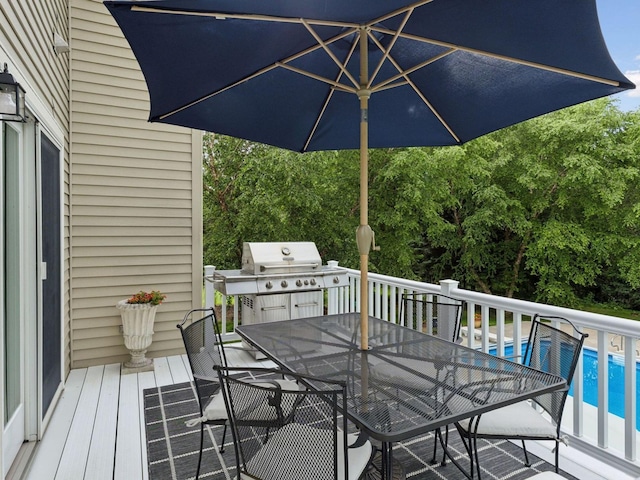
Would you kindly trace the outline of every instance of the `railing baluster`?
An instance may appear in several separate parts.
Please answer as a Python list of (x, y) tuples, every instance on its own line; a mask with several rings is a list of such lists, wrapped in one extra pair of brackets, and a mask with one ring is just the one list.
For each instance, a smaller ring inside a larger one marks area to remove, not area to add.
[(505, 355), (505, 313), (503, 309), (498, 309), (496, 312), (496, 325), (497, 347), (497, 351), (498, 355), (504, 357)]
[(636, 392), (636, 364), (635, 339), (626, 335), (624, 339), (625, 379), (625, 442), (625, 458), (634, 462), (637, 458), (637, 443), (636, 412), (637, 398), (634, 392)]
[(608, 334), (604, 331), (598, 329), (598, 352), (597, 356), (598, 362), (598, 386), (597, 437), (598, 446), (602, 448), (608, 448), (608, 407), (609, 403), (608, 392), (609, 384), (608, 361), (608, 351), (607, 340)]

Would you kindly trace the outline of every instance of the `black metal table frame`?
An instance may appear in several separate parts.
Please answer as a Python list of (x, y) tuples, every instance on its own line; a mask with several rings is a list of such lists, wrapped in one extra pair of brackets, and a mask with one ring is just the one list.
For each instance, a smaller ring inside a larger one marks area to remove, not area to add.
[[(392, 442), (405, 440), (512, 403), (519, 402), (566, 386), (565, 380), (513, 362), (373, 317), (369, 318), (369, 351), (360, 351), (359, 332), (359, 313), (350, 313), (241, 326), (235, 329), (240, 336), (284, 369), (313, 376), (346, 380), (348, 385), (348, 408), (346, 414), (353, 423), (382, 444), (382, 479), (391, 479), (393, 458)], [(441, 436), (437, 435), (446, 453), (446, 446)], [(468, 475), (458, 462), (453, 461), (462, 472)]]

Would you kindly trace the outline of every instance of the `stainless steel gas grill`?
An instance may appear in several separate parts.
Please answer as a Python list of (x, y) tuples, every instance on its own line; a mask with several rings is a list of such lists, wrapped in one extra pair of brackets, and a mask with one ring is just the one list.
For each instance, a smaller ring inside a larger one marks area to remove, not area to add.
[(348, 285), (348, 278), (344, 270), (322, 265), (322, 260), (314, 242), (245, 242), (243, 246), (242, 265), (241, 270), (216, 270), (213, 275), (214, 288), (226, 295), (242, 295), (241, 324), (252, 324), (323, 315), (323, 289)]

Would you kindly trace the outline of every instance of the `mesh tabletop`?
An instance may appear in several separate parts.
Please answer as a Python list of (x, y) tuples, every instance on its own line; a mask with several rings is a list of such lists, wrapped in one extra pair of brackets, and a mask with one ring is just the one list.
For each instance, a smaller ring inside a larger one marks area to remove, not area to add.
[(369, 318), (369, 351), (360, 350), (359, 313), (350, 313), (242, 326), (236, 328), (239, 335), (285, 369), (318, 377), (343, 380), (347, 383), (348, 417), (375, 438), (385, 442), (399, 441), (430, 431), (435, 428), (477, 415), (499, 407), (534, 397), (566, 386), (564, 379), (528, 367), (372, 317)]

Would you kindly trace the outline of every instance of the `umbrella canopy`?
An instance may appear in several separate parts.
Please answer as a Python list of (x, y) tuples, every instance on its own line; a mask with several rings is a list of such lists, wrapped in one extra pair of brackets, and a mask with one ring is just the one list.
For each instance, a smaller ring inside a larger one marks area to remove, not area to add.
[(361, 260), (361, 311), (366, 349), (367, 285), (368, 256), (373, 239), (367, 216), (367, 149), (381, 147), (456, 145), (501, 128), (558, 109), (634, 87), (620, 72), (610, 58), (600, 30), (595, 0), (418, 0), (164, 0), (136, 1), (104, 1), (127, 38), (145, 76), (151, 99), (150, 120), (221, 133), (298, 151), (361, 149), (361, 216), (357, 237)]

